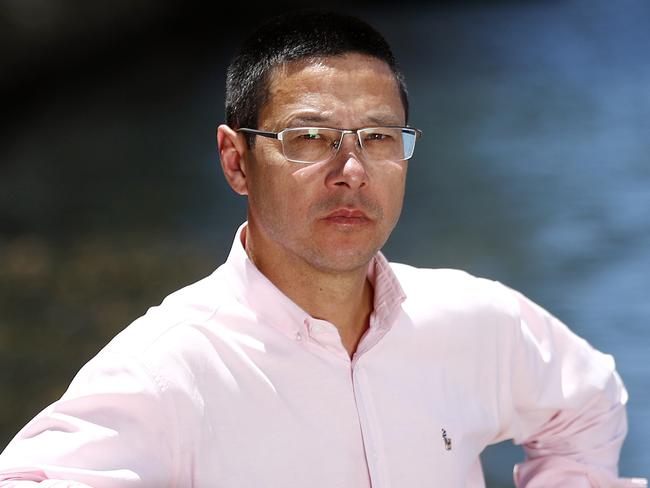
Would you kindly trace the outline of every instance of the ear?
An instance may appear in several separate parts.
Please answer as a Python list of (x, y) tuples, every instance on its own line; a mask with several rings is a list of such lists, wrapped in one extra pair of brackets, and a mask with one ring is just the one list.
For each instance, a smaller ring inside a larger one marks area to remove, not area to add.
[(217, 140), (220, 159), (223, 172), (226, 179), (231, 188), (237, 193), (241, 195), (248, 195), (245, 163), (246, 157), (247, 147), (245, 139), (242, 135), (223, 123), (217, 127)]

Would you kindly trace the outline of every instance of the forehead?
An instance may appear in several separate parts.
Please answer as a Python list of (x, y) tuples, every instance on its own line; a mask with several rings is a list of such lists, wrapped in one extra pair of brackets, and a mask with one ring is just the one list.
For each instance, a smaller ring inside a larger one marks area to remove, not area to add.
[(349, 126), (371, 123), (380, 123), (384, 125), (400, 125), (404, 123), (404, 109), (396, 77), (386, 62), (373, 57), (356, 53), (348, 53), (343, 55), (314, 58), (286, 63), (274, 69), (269, 79), (266, 100), (260, 112), (260, 123), (299, 125), (301, 120)]

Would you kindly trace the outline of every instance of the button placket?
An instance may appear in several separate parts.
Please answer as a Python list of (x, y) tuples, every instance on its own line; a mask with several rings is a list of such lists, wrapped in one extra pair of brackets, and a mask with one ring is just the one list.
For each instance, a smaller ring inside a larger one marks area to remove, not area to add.
[(379, 437), (380, 433), (374, 419), (374, 409), (372, 406), (372, 399), (370, 395), (370, 390), (365, 373), (358, 364), (358, 357), (351, 363), (351, 370), (352, 386), (361, 430), (368, 468), (372, 486), (385, 486), (384, 482), (388, 479), (383, 469), (381, 469), (381, 456), (380, 451), (381, 443)]
[[(297, 329), (295, 335), (295, 340), (299, 342), (302, 342), (303, 338), (303, 332), (299, 329)], [(309, 323), (309, 319), (304, 317), (303, 321), (304, 329), (308, 331)]]

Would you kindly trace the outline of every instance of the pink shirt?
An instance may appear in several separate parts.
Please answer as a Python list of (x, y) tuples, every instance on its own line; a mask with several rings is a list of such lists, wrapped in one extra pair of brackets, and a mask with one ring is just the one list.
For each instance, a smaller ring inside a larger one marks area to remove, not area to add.
[(418, 269), (400, 264), (390, 264), (378, 253), (368, 270), (376, 294), (369, 327), (351, 361), (333, 324), (309, 316), (265, 278), (247, 257), (239, 238), (241, 226), (227, 260), (212, 275), (174, 293), (129, 326), (81, 369), (62, 398), (41, 412), (19, 432), (0, 457), (0, 486), (38, 486), (159, 487), (404, 488), (485, 486), (478, 454), (488, 445), (508, 438), (524, 445), (528, 460), (514, 469), (517, 487), (644, 487), (643, 481), (617, 479), (618, 454), (626, 433), (625, 391), (611, 357), (595, 350), (555, 318), (517, 292), (498, 283), (452, 270)]

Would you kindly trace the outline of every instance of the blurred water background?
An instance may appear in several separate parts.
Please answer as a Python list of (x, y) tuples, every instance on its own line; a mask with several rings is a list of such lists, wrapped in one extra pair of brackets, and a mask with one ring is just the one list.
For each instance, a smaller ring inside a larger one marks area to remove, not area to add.
[[(223, 88), (226, 63), (248, 25), (275, 11), (297, 7), (298, 3), (275, 3), (253, 9), (244, 5), (212, 6), (189, 2), (141, 0), (104, 2), (1, 0), (0, 5), (0, 84), (3, 112), (0, 125), (0, 450), (29, 418), (61, 395), (74, 373), (118, 331), (173, 290), (203, 277), (225, 259), (234, 232), (245, 216), (245, 202), (227, 187), (220, 172), (214, 137), (215, 125), (223, 121)], [(390, 259), (428, 267), (456, 267), (512, 285), (546, 307), (597, 348), (614, 356), (629, 393), (629, 431), (619, 467), (624, 476), (647, 476), (650, 447), (650, 61), (650, 2), (639, 0), (568, 1), (375, 2), (329, 3), (331, 7), (362, 15), (386, 34), (402, 64), (411, 94), (412, 124), (425, 132), (411, 164), (403, 217), (384, 251)], [(482, 457), (489, 486), (512, 486), (511, 468), (523, 455), (518, 447), (504, 443), (489, 448)]]

